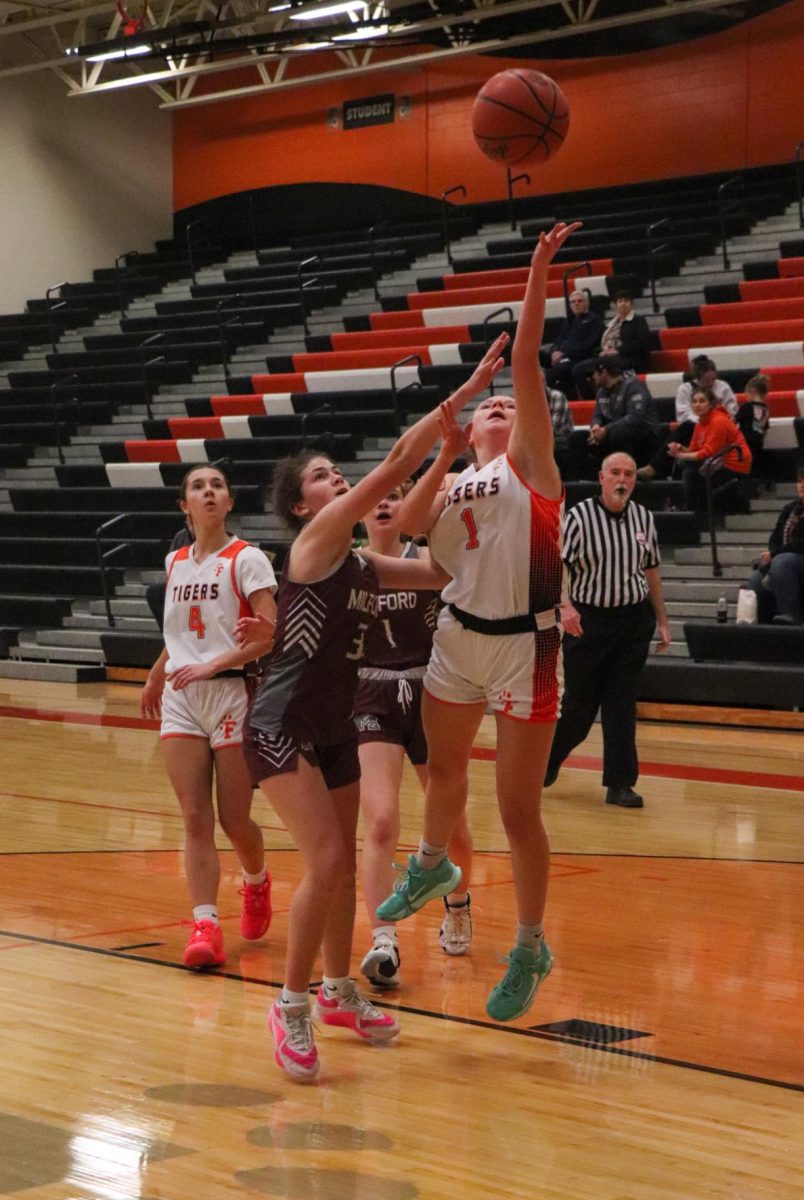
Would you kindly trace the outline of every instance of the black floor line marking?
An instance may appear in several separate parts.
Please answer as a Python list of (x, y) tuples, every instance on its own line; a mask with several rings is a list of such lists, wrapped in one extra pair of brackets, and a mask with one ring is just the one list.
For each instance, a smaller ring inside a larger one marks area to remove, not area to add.
[[(372, 1003), (391, 1010), (481, 1029), (492, 1029), (500, 1033), (552, 1042), (560, 1042), (601, 1052), (743, 1081), (803, 1093), (804, 1085), (752, 1075), (745, 1073), (599, 1043), (581, 1043), (576, 1039), (537, 1032), (533, 1029), (501, 1025), (493, 1022), (452, 1015), (403, 1004), (390, 1005), (372, 997)], [(193, 974), (199, 973), (180, 964), (146, 956), (133, 956), (117, 951), (0, 929), (0, 936), (15, 940), (58, 947), (63, 949), (121, 959)], [(233, 972), (219, 970), (209, 973), (214, 976), (279, 990), (284, 985), (278, 981), (258, 979)]]
[(148, 948), (153, 948), (165, 945), (165, 943), (157, 942), (145, 942), (147, 943), (142, 943), (116, 947), (112, 948), (114, 952), (119, 953)]

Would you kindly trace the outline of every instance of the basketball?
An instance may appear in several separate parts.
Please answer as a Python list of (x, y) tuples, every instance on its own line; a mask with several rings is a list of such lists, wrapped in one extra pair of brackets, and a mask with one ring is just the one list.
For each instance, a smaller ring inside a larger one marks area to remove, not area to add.
[(553, 79), (535, 70), (514, 68), (497, 73), (488, 80), (479, 91), (473, 105), (471, 121), (474, 137), (479, 147), (489, 158), (506, 166), (512, 166), (530, 160), (546, 161), (561, 147), (569, 127), (569, 106), (565, 96)]

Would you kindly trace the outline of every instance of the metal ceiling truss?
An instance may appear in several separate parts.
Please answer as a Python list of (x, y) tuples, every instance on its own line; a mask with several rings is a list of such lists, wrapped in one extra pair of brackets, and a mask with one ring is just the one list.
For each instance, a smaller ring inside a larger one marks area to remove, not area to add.
[[(621, 4), (606, 17), (607, 0), (429, 0), (411, 6), (410, 0), (368, 0), (353, 12), (321, 17), (317, 11), (326, 5), (293, 0), (264, 0), (261, 8), (252, 0), (147, 0), (136, 9), (142, 20), (142, 31), (123, 38), (120, 8), (114, 2), (52, 9), (44, 16), (40, 5), (12, 7), (0, 0), (0, 79), (50, 69), (65, 82), (70, 96), (88, 96), (131, 87), (147, 87), (156, 93), (164, 109), (180, 109), (256, 94), (416, 67), (470, 53), (505, 52), (506, 48), (553, 45), (567, 38), (731, 7), (735, 0), (650, 0), (623, 13)], [(222, 78), (216, 91), (195, 92), (198, 80), (245, 69), (254, 80), (229, 89)], [(523, 16), (548, 9), (542, 22), (530, 21), (528, 32), (511, 32), (514, 17), (524, 29)], [(133, 56), (89, 62), (89, 55), (115, 52)], [(492, 28), (484, 38), (484, 23), (490, 20), (505, 22), (505, 32)], [(302, 60), (305, 69), (288, 77), (288, 64)], [(341, 65), (332, 70), (333, 53)]]

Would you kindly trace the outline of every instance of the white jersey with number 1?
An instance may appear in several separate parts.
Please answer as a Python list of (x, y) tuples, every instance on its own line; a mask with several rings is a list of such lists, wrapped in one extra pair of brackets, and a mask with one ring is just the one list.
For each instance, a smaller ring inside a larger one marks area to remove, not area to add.
[(258, 548), (234, 536), (226, 545), (199, 564), (194, 560), (194, 546), (185, 546), (168, 555), (166, 560), (167, 580), (164, 623), (164, 638), (169, 657), (165, 668), (168, 674), (180, 667), (209, 661), (237, 647), (233, 631), (240, 617), (253, 615), (247, 598), (260, 589), (276, 590), (277, 582), (273, 569), (265, 554)]
[(443, 600), (486, 620), (495, 620), (548, 610), (562, 602), (563, 566), (561, 555), (561, 524), (564, 497), (553, 500), (541, 496), (521, 478), (507, 455), (500, 455), (482, 468), (469, 467), (449, 486), (444, 509), (430, 532), (431, 555), (452, 577), (442, 593)]

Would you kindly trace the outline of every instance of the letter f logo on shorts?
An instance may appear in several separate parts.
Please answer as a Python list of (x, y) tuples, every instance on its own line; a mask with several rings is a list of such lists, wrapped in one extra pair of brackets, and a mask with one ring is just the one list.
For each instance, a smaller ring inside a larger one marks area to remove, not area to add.
[(219, 724), (219, 728), (221, 729), (224, 739), (229, 740), (237, 727), (237, 722), (228, 712), (222, 719)]

